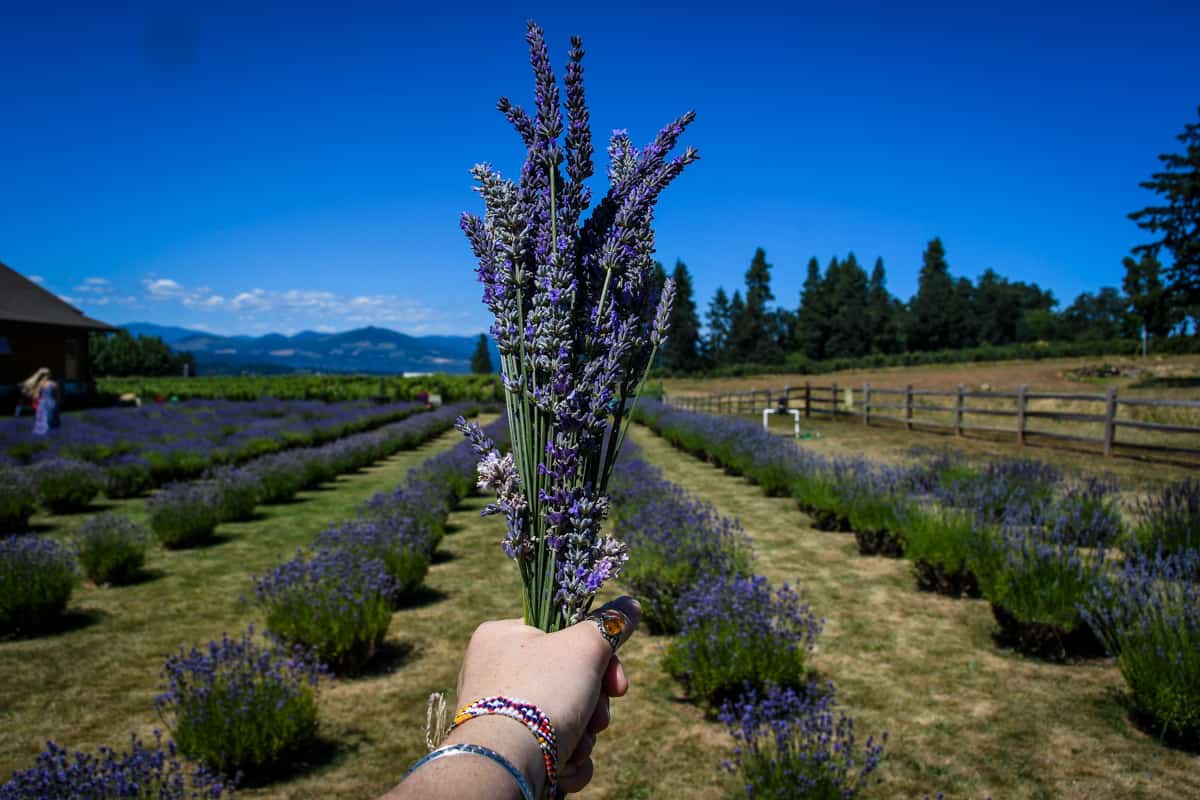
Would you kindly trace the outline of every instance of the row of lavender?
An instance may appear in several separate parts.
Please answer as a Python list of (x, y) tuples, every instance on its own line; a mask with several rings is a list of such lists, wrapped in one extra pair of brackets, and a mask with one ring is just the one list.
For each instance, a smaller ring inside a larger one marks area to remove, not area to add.
[[(474, 457), (466, 441), (414, 468), (396, 491), (377, 494), (360, 508), (357, 517), (333, 525), (320, 534), (309, 548), (254, 581), (252, 596), (244, 599), (264, 611), (266, 636), (256, 635), (253, 626), (236, 638), (225, 636), (200, 648), (182, 648), (165, 661), (155, 708), (173, 734), (166, 748), (147, 748), (135, 739), (130, 752), (71, 753), (50, 742), (33, 768), (15, 774), (0, 790), (0, 800), (53, 796), (108, 797), (134, 782), (155, 787), (156, 797), (230, 797), (238, 775), (262, 779), (283, 766), (287, 759), (312, 741), (318, 726), (317, 698), (320, 687), (331, 674), (350, 674), (363, 668), (383, 641), (394, 611), (417, 595), (452, 508), (474, 488)], [(462, 404), (416, 418), (425, 424), (425, 440), (450, 427), (459, 415), (476, 411)], [(198, 769), (187, 768), (176, 759), (176, 751), (200, 764)]]
[(39, 503), (49, 512), (62, 513), (85, 509), (102, 491), (111, 499), (130, 498), (167, 483), (196, 477), (215, 466), (236, 464), (294, 448), (313, 447), (401, 420), (425, 408), (416, 402), (379, 405), (364, 403), (326, 404), (267, 400), (250, 403), (210, 401), (134, 409), (116, 408), (65, 415), (61, 427), (48, 436), (33, 436), (27, 419), (0, 420), (0, 532), (20, 532)]
[[(219, 523), (251, 519), (258, 504), (283, 502), (294, 497), (296, 493), (418, 445), (449, 429), (460, 414), (473, 409), (464, 403), (415, 416), (326, 444), (263, 456), (240, 467), (221, 467), (203, 481), (168, 485), (146, 501), (150, 528), (162, 546), (174, 549), (196, 546), (211, 540)], [(0, 541), (0, 633), (35, 633), (53, 627), (68, 604), (80, 571), (96, 584), (124, 584), (139, 579), (150, 541), (150, 532), (121, 514), (106, 513), (92, 516), (82, 523), (68, 545), (46, 536), (13, 536)]]
[(670, 642), (663, 665), (694, 699), (716, 711), (735, 739), (735, 757), (725, 768), (738, 773), (749, 797), (855, 797), (866, 788), (880, 760), (886, 736), (868, 739), (861, 748), (856, 745), (853, 720), (838, 710), (833, 683), (815, 682), (806, 661), (824, 624), (789, 585), (773, 590), (765, 577), (753, 575), (753, 551), (737, 520), (720, 516), (711, 505), (694, 497), (640, 458), (636, 448), (627, 443), (610, 483), (614, 532), (629, 548), (621, 580), (642, 602), (644, 624), (654, 634), (679, 634)]
[(925, 458), (914, 467), (898, 468), (861, 460), (826, 459), (768, 433), (750, 421), (682, 412), (651, 401), (640, 408), (639, 419), (676, 446), (760, 485), (767, 494), (794, 497), (821, 530), (853, 531), (864, 554), (903, 555), (913, 560), (918, 588), (960, 596), (982, 596), (990, 602), (999, 626), (997, 641), (1031, 655), (1061, 660), (1109, 653), (1116, 657), (1138, 715), (1166, 740), (1196, 746), (1200, 737), (1200, 483), (1186, 479), (1133, 506), (1129, 524), (1112, 484), (1092, 478), (1070, 480), (1050, 465), (1018, 460), (998, 461), (977, 469), (947, 455)]

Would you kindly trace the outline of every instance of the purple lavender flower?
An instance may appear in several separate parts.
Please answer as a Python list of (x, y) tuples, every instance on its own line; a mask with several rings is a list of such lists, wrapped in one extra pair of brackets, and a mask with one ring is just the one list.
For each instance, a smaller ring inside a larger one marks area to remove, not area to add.
[(593, 149), (584, 90), (581, 40), (573, 38), (565, 80), (566, 123), (542, 30), (531, 22), (527, 34), (535, 83), (536, 108), (532, 116), (502, 97), (498, 105), (527, 148), (519, 181), (506, 180), (487, 163), (472, 169), (487, 211), (482, 217), (464, 213), (460, 223), (476, 255), (484, 302), (492, 312), (514, 449), (510, 459), (475, 436), (484, 463), (481, 482), (501, 492), (492, 510), (506, 515), (509, 531), (503, 546), (521, 568), (527, 622), (552, 631), (579, 619), (588, 610), (598, 586), (619, 574), (625, 556), (622, 544), (600, 533), (608, 510), (607, 486), (642, 380), (665, 335), (674, 288), (669, 283), (657, 297), (653, 291), (653, 208), (659, 194), (698, 155), (690, 148), (672, 160), (668, 155), (694, 115), (690, 112), (665, 127), (651, 144), (639, 151), (623, 133), (612, 136), (609, 191), (585, 221), (591, 195), (586, 183), (593, 173)]
[(163, 746), (160, 733), (155, 731), (154, 747), (147, 747), (135, 735), (131, 735), (129, 752), (119, 752), (103, 746), (94, 754), (79, 751), (71, 752), (52, 741), (47, 742), (45, 750), (39, 754), (33, 767), (15, 772), (10, 780), (0, 786), (0, 800), (45, 800), (49, 798), (70, 798), (74, 800), (139, 800), (151, 796), (160, 800), (220, 800), (233, 797), (232, 785), (223, 782), (202, 767), (196, 770), (185, 768), (176, 755), (176, 746), (172, 741)]
[(38, 536), (13, 536), (0, 540), (0, 635), (18, 632), (31, 634), (41, 632), (61, 615), (78, 580), (74, 552), (49, 538)]

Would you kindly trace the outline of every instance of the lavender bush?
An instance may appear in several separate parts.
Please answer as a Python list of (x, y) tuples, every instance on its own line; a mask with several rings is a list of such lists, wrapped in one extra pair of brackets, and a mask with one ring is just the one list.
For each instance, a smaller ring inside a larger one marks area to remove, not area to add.
[(421, 587), (430, 564), (436, 541), (428, 532), (410, 520), (406, 522), (403, 518), (382, 518), (349, 520), (328, 528), (317, 537), (315, 545), (319, 550), (346, 550), (361, 561), (379, 560), (393, 584), (389, 597), (394, 607), (399, 607)]
[(748, 578), (713, 576), (684, 595), (680, 602), (683, 623), (680, 636), (671, 643), (663, 662), (665, 670), (682, 683), (692, 697), (714, 707), (750, 688), (760, 689), (771, 684), (787, 687), (804, 686), (807, 656), (824, 624), (800, 600), (799, 595), (785, 583), (777, 592), (772, 590), (765, 577), (755, 576)]
[(37, 536), (15, 536), (0, 540), (0, 636), (13, 633), (32, 634), (42, 632), (60, 617), (77, 582), (77, 570), (73, 553), (62, 545), (48, 538)]
[(1160, 549), (1168, 553), (1181, 553), (1188, 550), (1200, 551), (1200, 480), (1189, 478), (1167, 485), (1161, 492), (1139, 502), (1136, 510), (1138, 521), (1132, 532), (1132, 546), (1152, 554)]
[(1116, 656), (1122, 675), (1131, 691), (1134, 706), (1156, 734), (1194, 750), (1200, 747), (1200, 585), (1194, 581), (1200, 573), (1200, 553), (1191, 550), (1179, 553), (1134, 554), (1109, 579), (1096, 586), (1081, 605), (1082, 614), (1102, 638), (1109, 652)]
[(153, 477), (150, 463), (140, 456), (124, 455), (109, 462), (104, 469), (105, 482), (104, 491), (110, 499), (126, 499), (140, 496), (153, 487)]
[(323, 663), (339, 674), (353, 673), (369, 661), (385, 637), (392, 616), (392, 600), (399, 586), (389, 575), (382, 561), (351, 548), (317, 549), (311, 556), (301, 552), (262, 577), (255, 579), (254, 602), (265, 612), (267, 630), (285, 642), (307, 648)]
[(970, 565), (979, 582), (982, 595), (991, 602), (1000, 630), (999, 641), (1025, 653), (1053, 660), (1098, 655), (1099, 649), (1094, 633), (1081, 616), (1079, 607), (1100, 582), (1105, 571), (1106, 551), (1102, 548), (1089, 551), (1081, 550), (1065, 533), (1066, 524), (1062, 518), (1025, 507), (1010, 510), (1000, 527), (978, 526), (970, 542)]
[(252, 519), (262, 491), (262, 484), (258, 476), (251, 470), (227, 465), (216, 470), (212, 473), (212, 482), (219, 507), (219, 517), (221, 522), (244, 521)]
[(30, 518), (36, 509), (37, 494), (33, 483), (25, 472), (14, 469), (0, 468), (0, 535), (23, 532), (27, 529)]
[(146, 747), (136, 736), (132, 736), (129, 752), (120, 752), (102, 746), (96, 754), (78, 751), (72, 752), (49, 740), (32, 768), (16, 771), (9, 781), (0, 786), (0, 800), (43, 800), (54, 799), (87, 800), (219, 800), (233, 797), (233, 787), (202, 769), (186, 769), (176, 756), (176, 746), (169, 741), (165, 749), (156, 731), (154, 747)]
[(494, 509), (507, 517), (506, 553), (517, 561), (523, 584), (525, 620), (543, 630), (554, 631), (586, 615), (599, 585), (618, 574), (625, 556), (622, 545), (599, 532), (608, 510), (607, 485), (643, 379), (664, 336), (674, 288), (669, 280), (657, 298), (653, 278), (653, 208), (661, 191), (698, 155), (691, 147), (670, 161), (667, 156), (695, 115), (691, 111), (666, 126), (648, 146), (638, 150), (624, 131), (615, 132), (610, 142), (609, 190), (588, 219), (581, 219), (590, 204), (593, 148), (583, 87), (582, 44), (574, 37), (565, 78), (566, 136), (558, 91), (541, 29), (530, 22), (528, 35), (537, 99), (533, 117), (503, 98), (498, 105), (524, 142), (527, 154), (518, 183), (505, 179), (485, 163), (472, 169), (487, 210), (483, 217), (464, 213), (461, 223), (476, 256), (484, 301), (492, 312), (514, 451), (504, 456), (476, 429), (470, 433), (481, 457), (481, 477), (499, 495)]
[(643, 624), (653, 633), (678, 633), (682, 622), (679, 610), (680, 599), (685, 593), (716, 575), (747, 576), (750, 570), (751, 556), (750, 544), (736, 519), (720, 516), (711, 505), (691, 496), (681, 487), (665, 479), (658, 469), (626, 452), (614, 470), (611, 483), (614, 534), (628, 547), (629, 558), (622, 571), (621, 580), (641, 601)]
[[(905, 557), (913, 561), (917, 588), (956, 597), (964, 596), (979, 597), (978, 582), (968, 563), (972, 537), (976, 535), (976, 525), (986, 525), (975, 512), (964, 509), (915, 501), (907, 504), (899, 516), (899, 522)], [(978, 533), (990, 542), (991, 530)]]
[(225, 776), (241, 773), (251, 776), (277, 764), (310, 742), (317, 731), (317, 695), (323, 670), (300, 649), (290, 650), (255, 638), (252, 628), (236, 640), (224, 635), (220, 641), (210, 641), (205, 649), (181, 649), (167, 659), (162, 670), (156, 708), (160, 717), (169, 728), (180, 753)]
[(104, 474), (98, 467), (89, 463), (62, 458), (52, 458), (38, 463), (31, 471), (39, 501), (47, 510), (56, 513), (68, 513), (86, 509), (104, 487)]
[(173, 549), (193, 547), (211, 540), (221, 517), (220, 495), (211, 484), (180, 483), (166, 486), (149, 499), (146, 504), (151, 528), (158, 539), (165, 547)]
[(149, 533), (144, 527), (121, 515), (112, 513), (103, 513), (91, 517), (81, 525), (75, 537), (79, 563), (85, 575), (96, 584), (120, 584), (132, 582), (139, 577), (146, 558)]
[(761, 695), (754, 691), (722, 707), (718, 718), (727, 726), (736, 743), (732, 762), (726, 762), (725, 767), (739, 776), (748, 798), (768, 800), (848, 800), (862, 795), (871, 784), (871, 777), (880, 764), (888, 734), (869, 738), (862, 747), (858, 747), (852, 718), (837, 710), (834, 687), (811, 684), (801, 691), (790, 688), (769, 687)]

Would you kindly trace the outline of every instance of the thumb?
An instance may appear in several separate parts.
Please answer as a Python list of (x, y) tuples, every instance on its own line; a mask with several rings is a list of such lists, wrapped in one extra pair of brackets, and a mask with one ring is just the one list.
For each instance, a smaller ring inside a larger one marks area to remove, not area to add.
[(633, 634), (640, 623), (642, 614), (639, 602), (631, 596), (622, 596), (594, 610), (578, 623), (565, 631), (571, 635), (579, 651), (593, 657), (597, 676), (602, 675), (613, 655)]

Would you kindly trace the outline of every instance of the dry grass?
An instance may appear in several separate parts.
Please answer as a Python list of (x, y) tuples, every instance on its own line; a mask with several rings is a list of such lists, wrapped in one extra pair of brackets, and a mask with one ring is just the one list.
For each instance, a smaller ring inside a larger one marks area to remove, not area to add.
[[(829, 419), (830, 386), (837, 383), (842, 422), (861, 422), (863, 384), (871, 384), (876, 427), (892, 430), (899, 426), (878, 416), (903, 417), (902, 410), (878, 408), (879, 404), (898, 405), (905, 401), (902, 395), (875, 391), (881, 389), (901, 389), (910, 384), (920, 390), (954, 391), (960, 383), (969, 391), (1012, 392), (1027, 384), (1031, 393), (1061, 393), (1103, 395), (1109, 385), (1117, 388), (1121, 399), (1200, 400), (1200, 356), (1184, 356), (1146, 360), (1113, 359), (1120, 375), (1108, 378), (1079, 378), (1075, 369), (1107, 363), (1100, 359), (1064, 359), (1045, 361), (929, 366), (849, 371), (816, 376), (779, 375), (713, 379), (669, 379), (663, 385), (669, 396), (684, 397), (753, 389), (777, 391), (792, 386), (791, 407), (803, 407), (802, 388), (807, 380), (813, 385), (813, 419)], [(1171, 433), (1119, 427), (1116, 435), (1118, 458), (1196, 465), (1200, 459), (1200, 433)], [(1044, 448), (1073, 449), (1094, 454), (1100, 451), (1105, 428), (1102, 423), (1031, 416), (1027, 418), (1027, 442)], [(964, 407), (1005, 412), (1006, 416), (965, 413), (964, 425), (1005, 428), (1011, 433), (968, 432), (969, 437), (1016, 446), (1016, 399), (1002, 397), (968, 397)], [(1121, 420), (1200, 427), (1200, 409), (1121, 406), (1117, 418)], [(930, 407), (915, 410), (914, 423), (945, 427), (955, 425), (954, 397), (915, 396), (914, 405)], [(1028, 401), (1030, 414), (1043, 413), (1105, 415), (1105, 402), (1040, 398)], [(1154, 452), (1134, 446), (1192, 448), (1191, 455)], [(1093, 445), (1050, 438), (1054, 434), (1098, 440)], [(852, 404), (844, 405), (845, 389), (852, 390)], [(750, 411), (748, 402), (735, 410)]]
[(1128, 723), (1121, 701), (1123, 682), (1111, 661), (1068, 666), (1045, 664), (997, 650), (991, 640), (992, 618), (986, 602), (953, 600), (915, 591), (907, 562), (858, 556), (852, 537), (817, 532), (789, 498), (768, 499), (755, 487), (670, 448), (664, 441), (639, 429), (636, 437), (649, 459), (661, 465), (667, 476), (712, 501), (722, 513), (738, 517), (755, 544), (759, 570), (775, 581), (789, 581), (802, 586), (816, 611), (828, 620), (812, 663), (822, 674), (836, 680), (842, 701), (857, 717), (864, 733), (887, 729), (891, 736), (879, 797), (916, 798), (941, 790), (950, 798), (1190, 798), (1200, 796), (1200, 758), (1163, 747)]

